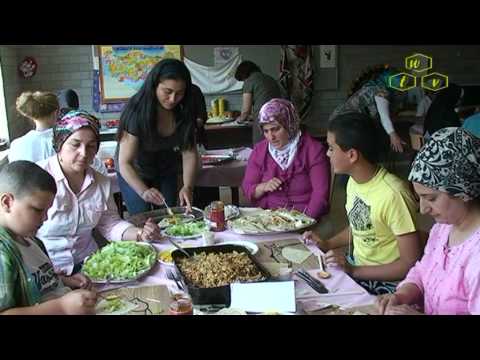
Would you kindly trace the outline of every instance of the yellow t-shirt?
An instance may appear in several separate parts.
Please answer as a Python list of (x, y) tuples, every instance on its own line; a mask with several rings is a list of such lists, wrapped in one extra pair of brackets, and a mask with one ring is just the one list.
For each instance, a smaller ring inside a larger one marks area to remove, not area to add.
[(406, 182), (392, 174), (381, 166), (375, 176), (368, 183), (358, 184), (350, 177), (347, 186), (347, 196), (346, 209), (353, 237), (355, 265), (377, 265), (388, 264), (400, 258), (396, 236), (407, 234), (416, 231), (416, 220), (417, 203)]

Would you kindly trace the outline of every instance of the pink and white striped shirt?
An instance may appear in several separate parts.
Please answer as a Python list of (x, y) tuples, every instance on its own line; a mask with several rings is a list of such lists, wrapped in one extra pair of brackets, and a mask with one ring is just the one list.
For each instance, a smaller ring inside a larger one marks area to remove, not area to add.
[(448, 239), (453, 225), (436, 224), (432, 227), (423, 258), (408, 272), (405, 280), (399, 284), (397, 289), (406, 283), (414, 283), (424, 295), (424, 313), (432, 315), (447, 315), (480, 314), (480, 227), (467, 240), (456, 246), (448, 247)]
[(55, 268), (64, 271), (69, 275), (72, 271), (75, 264), (82, 262), (85, 258), (98, 249), (91, 231), (95, 228), (109, 241), (120, 241), (125, 230), (135, 225), (120, 219), (111, 189), (111, 180), (107, 177), (90, 168), (87, 169), (85, 179), (80, 192), (76, 194), (72, 191), (58, 161), (57, 154), (36, 164), (50, 173), (56, 179), (57, 191), (52, 207), (48, 210), (48, 218), (37, 232), (37, 237), (45, 244), (52, 262)]

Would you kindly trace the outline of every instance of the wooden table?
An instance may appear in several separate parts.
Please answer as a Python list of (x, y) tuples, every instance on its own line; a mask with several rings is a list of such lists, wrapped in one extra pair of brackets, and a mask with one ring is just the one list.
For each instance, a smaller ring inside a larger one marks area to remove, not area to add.
[(229, 123), (225, 124), (219, 125), (205, 125), (206, 139), (206, 148), (210, 150), (238, 147), (252, 147), (252, 124), (240, 125), (236, 125)]
[(223, 164), (214, 166), (204, 166), (200, 171), (197, 177), (195, 185), (198, 187), (209, 188), (216, 188), (218, 192), (218, 187), (230, 187), (232, 194), (232, 204), (239, 206), (239, 188), (241, 185), (244, 175), (246, 169), (247, 161), (235, 160)]

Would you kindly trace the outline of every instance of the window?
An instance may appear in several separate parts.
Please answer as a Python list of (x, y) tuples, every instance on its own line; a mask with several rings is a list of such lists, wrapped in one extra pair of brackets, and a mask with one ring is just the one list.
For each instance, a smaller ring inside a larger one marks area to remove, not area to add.
[(1, 59), (0, 60), (0, 139), (4, 139), (9, 140), (8, 124), (7, 117), (6, 107), (5, 102), (5, 98), (3, 82), (2, 70)]

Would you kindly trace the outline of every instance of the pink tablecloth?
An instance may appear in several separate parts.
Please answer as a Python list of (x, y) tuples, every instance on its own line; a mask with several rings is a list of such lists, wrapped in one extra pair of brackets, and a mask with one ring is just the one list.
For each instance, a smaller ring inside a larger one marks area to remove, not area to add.
[[(333, 304), (341, 306), (345, 308), (370, 305), (375, 302), (375, 297), (369, 294), (345, 273), (337, 268), (327, 268), (332, 276), (328, 279), (321, 279), (322, 283), (331, 291), (327, 294), (320, 294), (311, 289), (307, 284), (295, 277), (295, 290), (297, 302), (301, 309), (306, 308), (312, 309), (321, 307), (322, 305)], [(256, 243), (264, 241), (279, 240), (296, 238), (300, 239), (300, 235), (295, 233), (286, 233), (277, 235), (261, 236), (255, 236), (239, 235), (227, 230), (226, 232), (216, 233), (216, 239), (217, 243), (236, 240), (250, 241)], [(174, 268), (158, 263), (151, 273), (140, 281), (137, 285), (152, 284), (165, 284), (173, 294), (179, 291), (174, 281), (167, 279), (166, 272)], [(173, 246), (166, 241), (153, 244), (160, 251)], [(181, 243), (185, 245), (202, 246), (202, 239), (196, 239)], [(320, 250), (314, 246), (308, 245), (309, 249), (315, 254), (320, 253)], [(312, 270), (308, 272), (315, 277), (318, 270)]]

